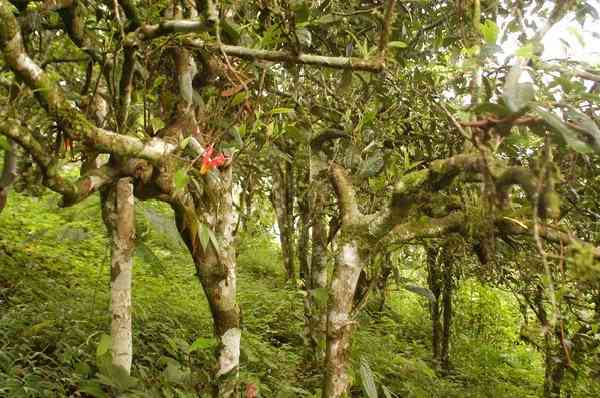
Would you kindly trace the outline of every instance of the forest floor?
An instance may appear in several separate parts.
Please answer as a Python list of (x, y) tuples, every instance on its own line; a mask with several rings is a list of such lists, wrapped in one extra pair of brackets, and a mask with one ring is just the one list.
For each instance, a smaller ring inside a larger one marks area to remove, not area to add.
[[(102, 370), (110, 328), (109, 305), (109, 263), (106, 234), (101, 220), (97, 198), (92, 198), (75, 208), (57, 209), (57, 198), (49, 194), (35, 199), (14, 192), (0, 218), (0, 397), (109, 397), (126, 390), (126, 397), (193, 397), (207, 384), (214, 345), (209, 311), (188, 253), (178, 238), (167, 209), (155, 203), (142, 203), (137, 210), (138, 246), (135, 259), (133, 296), (134, 332), (134, 363), (131, 377)], [(365, 312), (360, 318), (353, 345), (353, 364), (356, 396), (363, 396), (360, 385), (361, 365), (371, 369), (382, 396), (415, 397), (533, 397), (541, 395), (543, 368), (540, 354), (519, 340), (519, 313), (515, 302), (508, 294), (466, 279), (461, 281), (454, 305), (456, 309), (451, 350), (452, 375), (441, 378), (431, 369), (430, 328), (426, 299), (391, 285), (386, 309), (382, 313)], [(243, 326), (240, 382), (257, 384), (262, 397), (318, 397), (321, 373), (305, 360), (301, 290), (284, 282), (279, 251), (271, 236), (243, 236), (239, 251), (239, 299), (243, 314)]]

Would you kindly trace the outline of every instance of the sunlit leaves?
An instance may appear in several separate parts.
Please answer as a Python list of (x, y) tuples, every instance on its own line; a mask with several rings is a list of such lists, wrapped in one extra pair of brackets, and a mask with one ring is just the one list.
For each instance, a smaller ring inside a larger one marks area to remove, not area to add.
[(499, 29), (495, 22), (491, 20), (487, 20), (482, 24), (480, 26), (480, 31), (484, 39), (487, 44), (492, 45), (496, 44), (499, 32)]
[(555, 114), (544, 109), (539, 106), (534, 106), (533, 111), (543, 119), (554, 130), (559, 133), (569, 147), (579, 153), (591, 153), (593, 150), (590, 145), (580, 139), (577, 132), (567, 125)]
[(98, 356), (102, 356), (107, 353), (110, 349), (111, 345), (111, 336), (106, 334), (102, 334), (96, 350), (96, 355)]
[(174, 184), (177, 191), (180, 191), (184, 189), (188, 182), (189, 182), (190, 178), (188, 174), (188, 170), (185, 168), (181, 168), (176, 171), (176, 172), (174, 176)]
[(368, 363), (365, 358), (361, 358), (360, 365), (360, 373), (362, 384), (363, 390), (368, 398), (378, 398), (378, 393), (374, 378), (373, 373)]
[(396, 48), (400, 49), (407, 48), (408, 46), (408, 44), (402, 41), (391, 41), (388, 43), (388, 47), (391, 48)]
[(207, 250), (209, 243), (210, 242), (217, 251), (219, 247), (218, 241), (214, 233), (210, 227), (204, 223), (200, 223), (199, 228), (199, 232), (198, 236), (203, 250)]
[(534, 47), (533, 43), (528, 43), (528, 44), (521, 47), (515, 52), (515, 55), (522, 58), (527, 59), (532, 58), (535, 54)]
[(203, 350), (209, 348), (214, 345), (213, 344), (213, 339), (203, 337), (199, 337), (189, 346), (188, 351), (190, 353), (200, 350)]
[(519, 81), (523, 72), (523, 68), (519, 64), (517, 64), (512, 67), (507, 76), (506, 79), (503, 96), (508, 107), (514, 114), (524, 110), (535, 97), (535, 92), (533, 84), (529, 82), (524, 82), (522, 83)]

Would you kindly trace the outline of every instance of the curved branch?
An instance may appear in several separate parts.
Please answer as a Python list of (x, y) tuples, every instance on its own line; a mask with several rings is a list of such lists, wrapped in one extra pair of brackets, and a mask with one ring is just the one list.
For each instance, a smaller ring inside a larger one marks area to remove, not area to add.
[(24, 47), (18, 24), (7, 1), (0, 0), (0, 42), (5, 60), (15, 74), (24, 81), (34, 92), (38, 100), (46, 110), (57, 122), (60, 127), (70, 135), (72, 139), (78, 139), (102, 152), (114, 153), (118, 155), (142, 158), (156, 163), (175, 150), (178, 146), (162, 141), (158, 137), (146, 142), (134, 137), (121, 135), (99, 128), (89, 121), (83, 113), (65, 99), (61, 90), (52, 82), (48, 76), (27, 54)]
[(365, 223), (364, 217), (360, 211), (356, 199), (356, 193), (349, 176), (344, 168), (332, 162), (330, 165), (330, 175), (332, 183), (338, 199), (342, 222), (342, 226), (345, 227), (357, 226)]

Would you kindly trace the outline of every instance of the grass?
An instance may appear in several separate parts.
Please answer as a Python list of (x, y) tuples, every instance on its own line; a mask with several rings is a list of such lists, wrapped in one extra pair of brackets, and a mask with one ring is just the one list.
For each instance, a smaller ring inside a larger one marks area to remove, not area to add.
[[(38, 199), (14, 193), (0, 218), (0, 395), (10, 397), (111, 396), (117, 391), (127, 390), (127, 397), (191, 397), (208, 390), (213, 345), (211, 317), (190, 258), (177, 236), (169, 218), (169, 211), (159, 204), (146, 202), (138, 207), (138, 237), (140, 241), (134, 265), (134, 365), (131, 379), (111, 372), (105, 365), (106, 336), (109, 332), (108, 297), (109, 277), (107, 241), (100, 217), (97, 197), (71, 209), (56, 209), (56, 197), (49, 194)], [(352, 357), (356, 396), (361, 396), (360, 381), (361, 360), (369, 365), (377, 384), (400, 397), (531, 397), (539, 395), (543, 376), (540, 355), (526, 346), (517, 344), (519, 317), (511, 298), (505, 293), (484, 287), (473, 281), (464, 281), (457, 296), (452, 355), (455, 372), (452, 377), (441, 378), (430, 368), (429, 323), (426, 304), (423, 298), (397, 289), (390, 293), (389, 310), (381, 314), (362, 313), (355, 336)], [(254, 234), (242, 238), (239, 245), (239, 299), (243, 314), (243, 327), (240, 377), (242, 383), (257, 383), (262, 397), (289, 397), (318, 396), (322, 372), (306, 366), (301, 295), (293, 285), (284, 285), (277, 248), (269, 234)], [(484, 327), (467, 328), (485, 315)], [(199, 349), (190, 351), (190, 345), (195, 342)]]

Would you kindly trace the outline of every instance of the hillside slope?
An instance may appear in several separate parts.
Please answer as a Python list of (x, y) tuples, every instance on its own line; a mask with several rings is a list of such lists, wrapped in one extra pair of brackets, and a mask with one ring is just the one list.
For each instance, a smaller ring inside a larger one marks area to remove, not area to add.
[[(191, 397), (208, 390), (208, 368), (213, 346), (210, 316), (190, 258), (177, 237), (170, 220), (168, 209), (152, 203), (138, 205), (138, 245), (134, 273), (134, 365), (131, 377), (105, 372), (102, 367), (109, 328), (108, 302), (109, 272), (107, 242), (99, 216), (98, 198), (92, 198), (74, 209), (57, 209), (55, 197), (50, 195), (37, 199), (14, 193), (0, 219), (0, 395), (10, 397), (107, 396), (123, 390), (131, 397)], [(393, 396), (412, 397), (522, 397), (538, 395), (543, 376), (539, 355), (524, 345), (516, 345), (518, 318), (513, 304), (503, 293), (484, 289), (476, 283), (466, 281), (459, 295), (452, 354), (456, 370), (449, 378), (439, 378), (429, 366), (429, 323), (426, 303), (421, 297), (393, 288), (384, 313), (362, 315), (354, 346), (356, 396), (362, 396), (360, 377), (370, 368), (377, 383)], [(262, 397), (319, 396), (320, 375), (304, 359), (302, 297), (294, 286), (283, 284), (277, 248), (268, 236), (243, 236), (239, 258), (239, 298), (243, 312), (243, 334), (241, 382), (257, 384)], [(474, 329), (464, 329), (469, 322)]]

